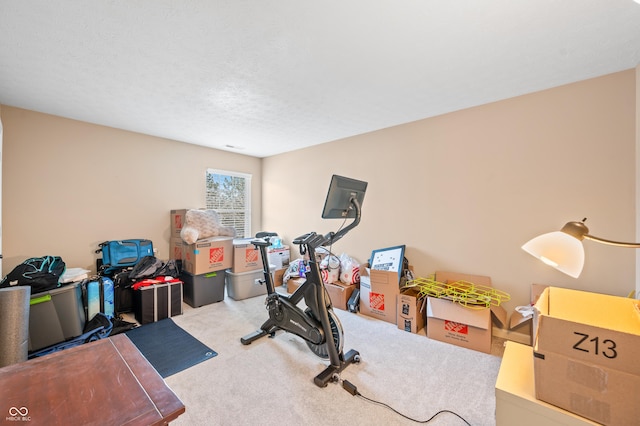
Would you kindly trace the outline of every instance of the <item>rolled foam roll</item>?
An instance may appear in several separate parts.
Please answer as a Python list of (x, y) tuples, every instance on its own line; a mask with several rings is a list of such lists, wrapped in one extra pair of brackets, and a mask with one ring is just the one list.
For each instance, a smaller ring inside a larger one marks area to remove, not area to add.
[(6, 366), (28, 360), (29, 319), (31, 287), (27, 286), (14, 286), (16, 287), (0, 288), (0, 367)]

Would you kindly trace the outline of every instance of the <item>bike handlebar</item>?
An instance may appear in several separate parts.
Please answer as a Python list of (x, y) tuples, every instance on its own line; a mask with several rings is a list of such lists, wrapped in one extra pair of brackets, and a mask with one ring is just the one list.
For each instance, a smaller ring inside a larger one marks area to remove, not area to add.
[(341, 229), (337, 232), (330, 232), (323, 236), (318, 235), (314, 232), (307, 233), (294, 239), (293, 243), (298, 245), (303, 244), (308, 244), (315, 248), (321, 246), (325, 246), (330, 245), (342, 238), (352, 229), (356, 227), (359, 223), (361, 218), (361, 211), (359, 203), (357, 199), (351, 198), (350, 203), (356, 211), (354, 221), (344, 228)]
[[(359, 224), (361, 217), (361, 212), (359, 203), (357, 199), (353, 198), (349, 201), (356, 213), (354, 220), (347, 226), (334, 233), (335, 232), (330, 232), (323, 236), (319, 235), (315, 232), (309, 232), (294, 239), (292, 244), (301, 245), (308, 245), (314, 248), (330, 245), (337, 241), (347, 234), (350, 230), (354, 228)], [(255, 247), (264, 246), (269, 246), (271, 237), (277, 236), (277, 233), (267, 232), (259, 232), (251, 242)]]

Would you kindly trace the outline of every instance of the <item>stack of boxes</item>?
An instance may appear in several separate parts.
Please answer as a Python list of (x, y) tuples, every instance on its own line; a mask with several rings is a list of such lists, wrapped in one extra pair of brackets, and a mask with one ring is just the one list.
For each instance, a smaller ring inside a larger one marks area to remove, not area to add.
[(180, 232), (184, 223), (185, 215), (188, 209), (180, 209), (170, 211), (171, 227), (170, 258), (180, 260), (182, 264), (181, 280), (183, 281), (184, 301), (192, 307), (197, 307), (224, 300), (225, 270), (232, 266), (233, 256), (233, 237), (215, 237), (196, 241), (192, 244), (185, 244), (180, 237)]
[[(240, 300), (261, 295), (265, 295), (267, 291), (262, 260), (260, 250), (251, 243), (251, 238), (233, 240), (233, 264), (232, 268), (226, 271), (226, 286), (229, 297), (235, 300)], [(270, 270), (274, 269), (273, 265), (270, 265)]]
[(182, 261), (182, 252), (184, 243), (180, 235), (180, 233), (184, 225), (186, 212), (189, 209), (170, 210), (170, 221), (171, 219), (170, 227), (171, 231), (170, 238), (170, 259), (174, 259), (178, 261)]
[[(170, 258), (181, 261), (182, 278), (184, 291), (184, 301), (192, 307), (198, 307), (223, 300), (226, 286), (229, 297), (235, 300), (239, 300), (266, 294), (267, 290), (264, 281), (263, 264), (260, 253), (251, 243), (251, 238), (237, 239), (230, 237), (216, 237), (199, 240), (192, 244), (187, 244), (182, 240), (180, 233), (185, 222), (185, 216), (188, 209), (170, 210), (171, 233), (170, 246)], [(269, 265), (275, 285), (282, 285), (282, 277), (290, 259), (289, 246), (283, 246), (278, 248), (268, 247)]]

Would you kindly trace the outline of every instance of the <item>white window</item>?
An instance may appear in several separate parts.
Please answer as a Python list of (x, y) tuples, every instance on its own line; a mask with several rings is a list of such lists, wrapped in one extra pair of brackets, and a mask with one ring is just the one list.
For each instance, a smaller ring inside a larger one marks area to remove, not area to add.
[(215, 210), (218, 214), (223, 226), (230, 226), (236, 229), (236, 235), (239, 237), (251, 237), (251, 175), (247, 174), (213, 169), (207, 169), (206, 176), (206, 208)]

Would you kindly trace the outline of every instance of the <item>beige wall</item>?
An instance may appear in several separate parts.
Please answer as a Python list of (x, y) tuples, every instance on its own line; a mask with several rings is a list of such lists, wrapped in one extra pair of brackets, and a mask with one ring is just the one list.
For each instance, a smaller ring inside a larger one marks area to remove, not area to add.
[(265, 159), (263, 166), (263, 223), (266, 229), (279, 232), (288, 244), (292, 238), (309, 231), (325, 232), (338, 229), (341, 221), (321, 220), (320, 215), (330, 178), (334, 173), (368, 181), (369, 187), (364, 201), (361, 224), (334, 247), (335, 254), (345, 252), (365, 262), (372, 250), (402, 244), (407, 246), (406, 256), (419, 276), (426, 276), (439, 269), (491, 276), (495, 287), (511, 293), (510, 307), (528, 303), (530, 283), (542, 283), (626, 296), (635, 286), (635, 251), (585, 242), (586, 262), (581, 278), (576, 280), (547, 267), (520, 249), (521, 245), (534, 236), (559, 229), (566, 222), (587, 217), (592, 233), (605, 238), (627, 241), (635, 239), (635, 104), (635, 69), (379, 131)]
[(97, 243), (108, 239), (149, 238), (157, 245), (161, 259), (168, 255), (170, 208), (201, 207), (204, 201), (204, 170), (210, 166), (253, 174), (253, 230), (277, 230), (288, 243), (296, 236), (309, 231), (325, 232), (339, 228), (340, 221), (319, 218), (331, 175), (335, 173), (369, 181), (361, 224), (334, 247), (336, 254), (345, 252), (365, 262), (372, 250), (405, 243), (408, 257), (420, 277), (441, 269), (492, 276), (495, 286), (512, 294), (508, 308), (528, 302), (530, 283), (543, 283), (625, 296), (635, 285), (634, 251), (585, 242), (587, 261), (582, 275), (577, 281), (539, 263), (519, 248), (525, 241), (541, 233), (559, 229), (565, 222), (586, 217), (593, 234), (611, 239), (633, 240), (636, 234), (635, 171), (636, 72), (631, 70), (350, 138), (262, 160), (4, 106), (0, 107), (4, 130), (3, 175), (3, 275), (26, 257), (59, 253), (69, 265), (93, 268)]
[(131, 238), (146, 238), (152, 240), (160, 258), (168, 259), (170, 229), (169, 210), (179, 208), (197, 208), (205, 206), (205, 170), (209, 167), (252, 174), (253, 194), (252, 227), (259, 230), (261, 224), (261, 159), (226, 152), (76, 121), (2, 105), (0, 112), (4, 127), (3, 174), (3, 275), (28, 257), (47, 255), (61, 255), (69, 267), (80, 267), (95, 270), (96, 248), (101, 241)]

